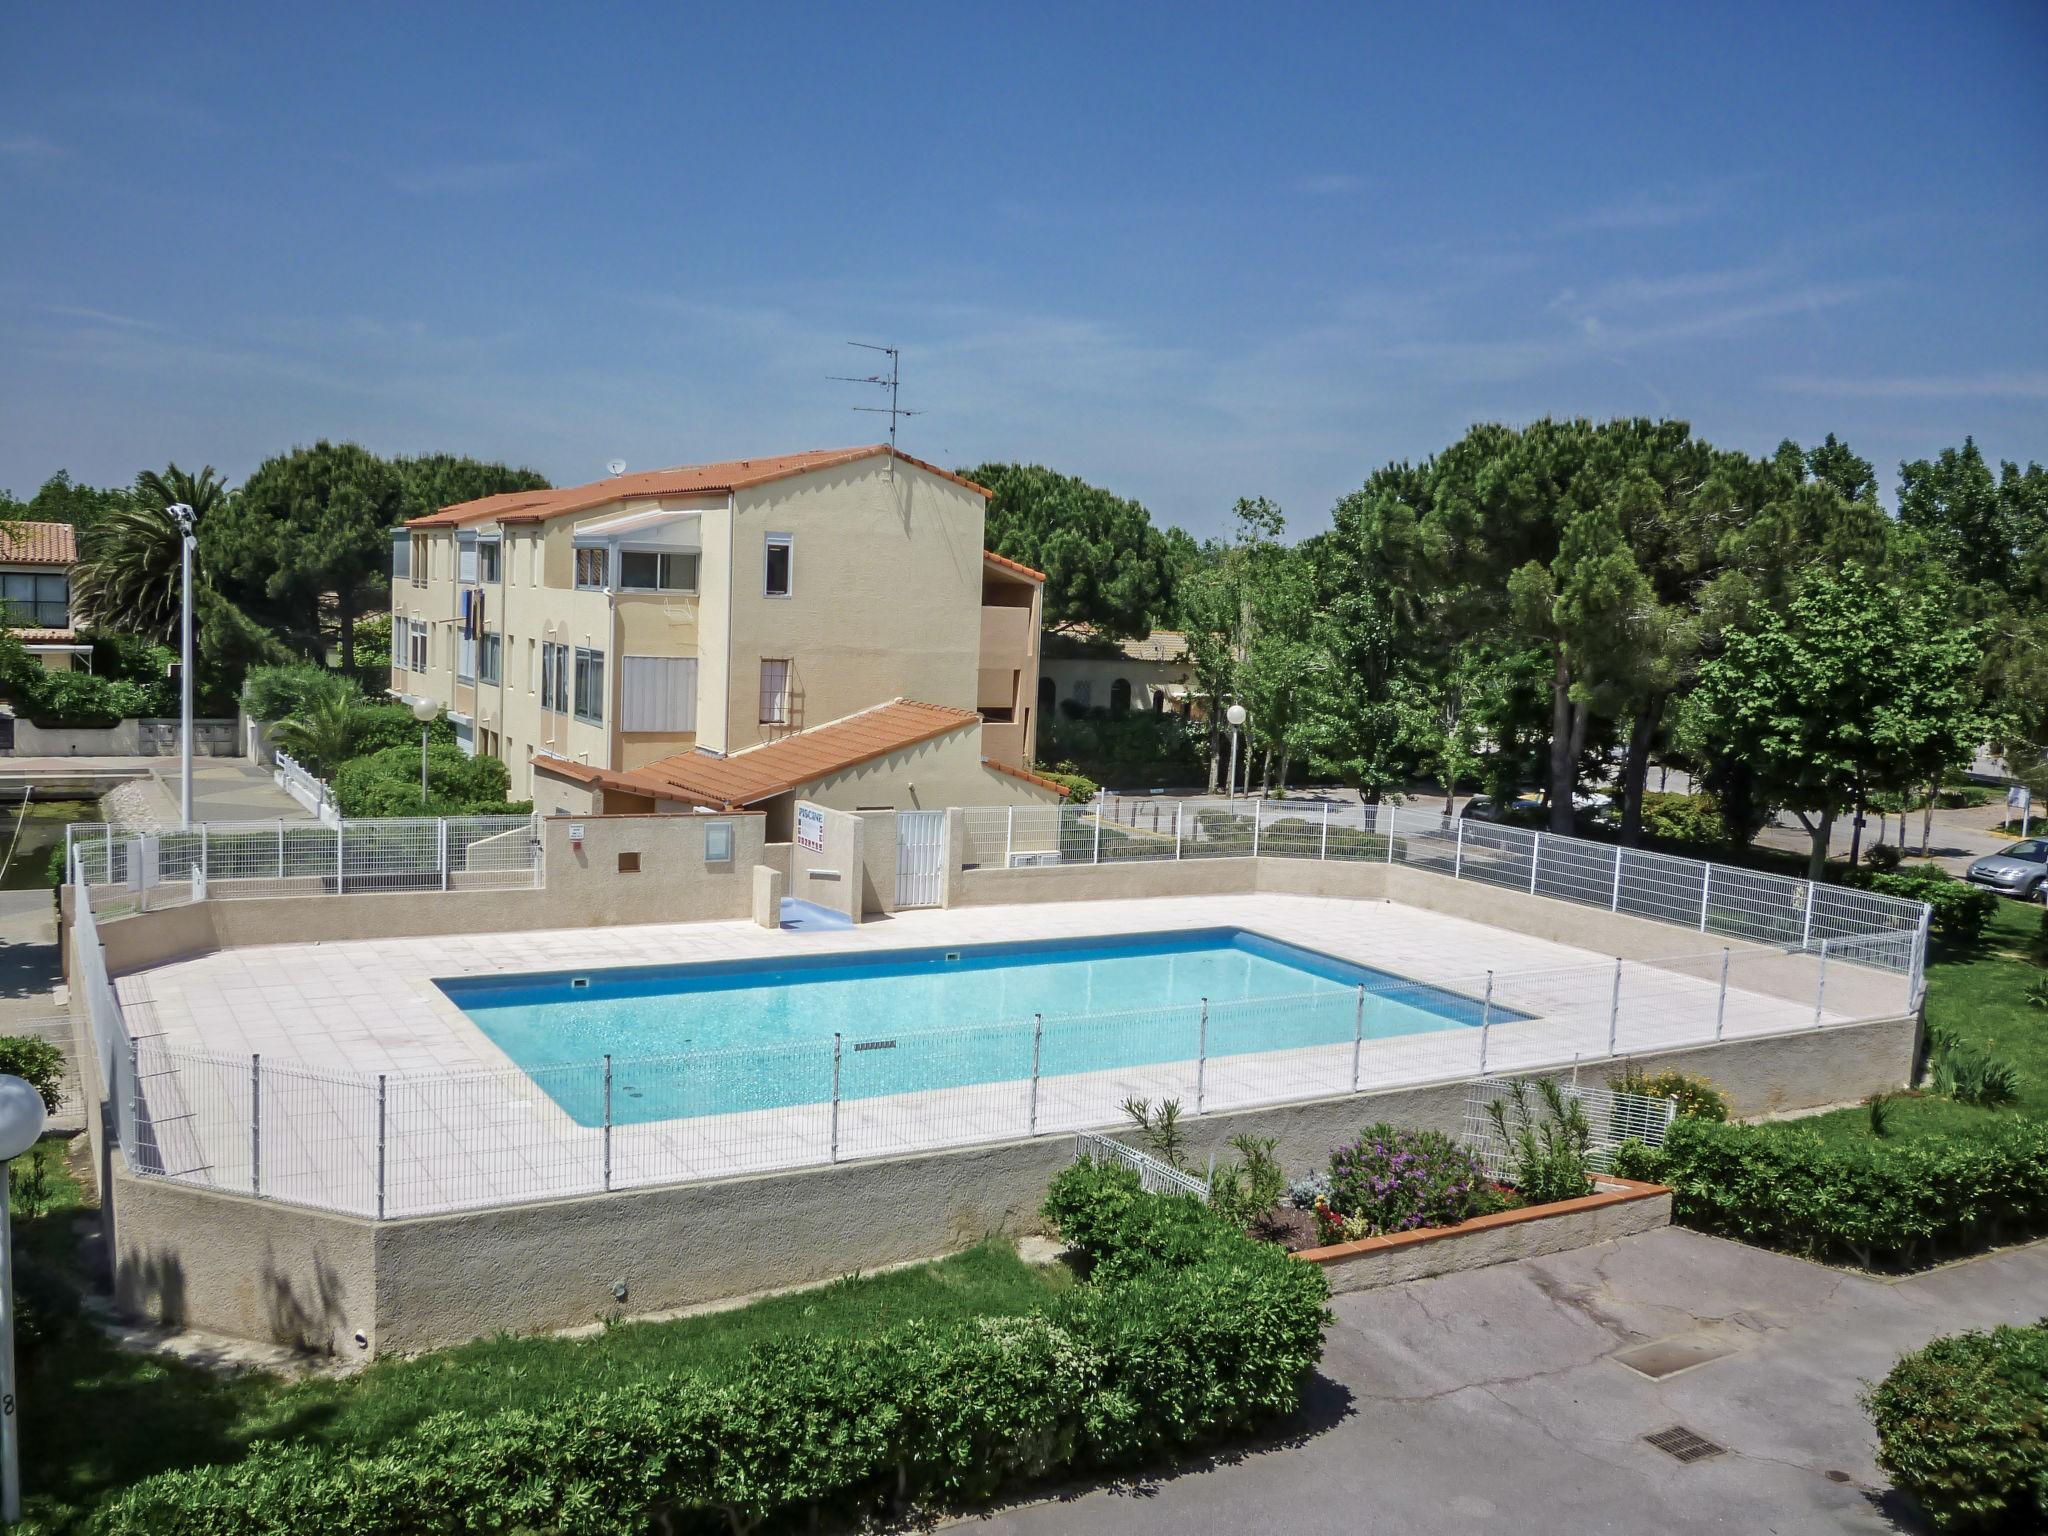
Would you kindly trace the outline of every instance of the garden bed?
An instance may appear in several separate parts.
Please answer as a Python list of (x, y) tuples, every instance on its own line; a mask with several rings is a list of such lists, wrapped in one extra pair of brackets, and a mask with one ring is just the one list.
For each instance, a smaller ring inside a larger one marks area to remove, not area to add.
[(1595, 1178), (1595, 1193), (1581, 1198), (1525, 1206), (1474, 1216), (1454, 1225), (1388, 1233), (1330, 1245), (1295, 1249), (1294, 1256), (1323, 1270), (1332, 1294), (1343, 1294), (1425, 1277), (1560, 1252), (1668, 1225), (1671, 1218), (1671, 1191), (1663, 1186), (1601, 1175)]

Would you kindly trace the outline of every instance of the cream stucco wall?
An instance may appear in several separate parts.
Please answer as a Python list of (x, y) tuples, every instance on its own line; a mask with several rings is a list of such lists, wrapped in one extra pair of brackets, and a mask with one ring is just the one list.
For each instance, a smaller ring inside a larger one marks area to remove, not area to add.
[(968, 726), (802, 786), (801, 797), (828, 807), (845, 810), (907, 810), (1009, 804), (1046, 805), (1060, 803), (1058, 794), (983, 765), (982, 726)]

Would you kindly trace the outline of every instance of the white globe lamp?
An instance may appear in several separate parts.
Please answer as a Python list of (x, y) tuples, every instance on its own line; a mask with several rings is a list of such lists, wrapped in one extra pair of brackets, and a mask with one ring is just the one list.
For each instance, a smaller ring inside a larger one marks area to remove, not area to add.
[(441, 713), (440, 706), (432, 699), (421, 697), (413, 701), (412, 712), (421, 725), (420, 801), (423, 809), (428, 801), (428, 754), (429, 728)]
[(1236, 794), (1239, 732), (1247, 718), (1247, 711), (1241, 703), (1234, 702), (1226, 709), (1225, 716), (1231, 728), (1230, 770), (1226, 798), (1234, 798)]
[(15, 1385), (14, 1314), (7, 1163), (35, 1146), (44, 1128), (48, 1114), (38, 1089), (18, 1076), (0, 1075), (0, 1519), (12, 1525), (21, 1519), (19, 1456), (18, 1403)]

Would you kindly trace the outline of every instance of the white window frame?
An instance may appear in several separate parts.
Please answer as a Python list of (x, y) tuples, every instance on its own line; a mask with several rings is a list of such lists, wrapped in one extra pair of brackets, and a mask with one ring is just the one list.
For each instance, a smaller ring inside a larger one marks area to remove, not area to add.
[(458, 682), (474, 685), (476, 681), (479, 642), (475, 635), (463, 633), (459, 629), (456, 636), (455, 675)]
[(502, 584), (504, 554), (500, 537), (496, 535), (478, 537), (476, 548), (476, 580), (481, 584)]
[(485, 629), (479, 632), (477, 640), (476, 673), (478, 683), (494, 686), (500, 684), (502, 677), (502, 658), (503, 648), (502, 637), (498, 631)]
[[(619, 572), (617, 591), (697, 595), (700, 589), (701, 569), (701, 556), (699, 551), (665, 549), (646, 546), (621, 545), (617, 551)], [(657, 561), (657, 584), (653, 586), (634, 585), (626, 582), (626, 560), (632, 556), (649, 556)], [(663, 583), (663, 563), (681, 559), (692, 562), (692, 580), (687, 586)]]
[[(573, 547), (573, 585), (576, 590), (599, 591), (610, 591), (610, 551), (607, 546), (593, 545), (579, 545)], [(587, 582), (584, 578), (584, 566), (586, 557), (594, 558), (600, 565), (600, 579), (594, 582)]]
[[(794, 534), (771, 532), (764, 536), (763, 550), (764, 554), (762, 594), (764, 598), (787, 599), (794, 595)], [(786, 570), (785, 589), (777, 593), (769, 587), (770, 551), (779, 546), (786, 552)]]
[(431, 558), (431, 540), (426, 534), (411, 534), (412, 545), (409, 555), (410, 584), (414, 587), (424, 589), (429, 585)]
[[(793, 673), (793, 659), (762, 657), (761, 662), (759, 697), (759, 724), (789, 725), (791, 680)], [(772, 693), (769, 686), (769, 668), (773, 665), (781, 666), (780, 687)]]
[(705, 822), (705, 862), (710, 865), (731, 864), (734, 856), (734, 830), (732, 822), (725, 820), (715, 820)]
[(542, 709), (546, 712), (559, 715), (568, 713), (569, 697), (568, 676), (570, 660), (570, 648), (564, 643), (545, 641), (542, 646), (540, 691)]
[(408, 620), (408, 671), (424, 675), (428, 669), (428, 627), (424, 621)]
[[(574, 649), (574, 691), (572, 699), (572, 715), (577, 720), (596, 725), (602, 725), (605, 717), (605, 653), (601, 648), (579, 646)], [(586, 673), (594, 673), (594, 677), (586, 690)]]
[(459, 533), (456, 540), (457, 556), (457, 585), (475, 585), (478, 578), (478, 539), (475, 533)]

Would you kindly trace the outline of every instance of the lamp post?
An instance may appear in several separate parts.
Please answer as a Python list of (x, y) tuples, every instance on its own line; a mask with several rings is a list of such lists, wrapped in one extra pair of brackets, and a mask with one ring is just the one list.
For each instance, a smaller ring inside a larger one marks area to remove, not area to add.
[(47, 1114), (39, 1092), (21, 1077), (0, 1074), (0, 1520), (11, 1526), (21, 1519), (18, 1403), (15, 1384), (14, 1312), (8, 1172), (7, 1162), (34, 1147), (41, 1134)]
[(181, 694), (181, 825), (183, 830), (190, 830), (193, 818), (193, 651), (192, 558), (196, 543), (194, 532), (195, 515), (191, 505), (173, 502), (164, 509), (179, 529), (181, 542), (181, 577), (182, 581), (180, 690)]
[(432, 700), (422, 696), (414, 702), (412, 708), (415, 717), (421, 724), (421, 749), (420, 798), (423, 808), (428, 802), (428, 737), (430, 724), (440, 715), (440, 706)]
[(1234, 702), (1226, 710), (1226, 717), (1231, 727), (1230, 775), (1226, 799), (1233, 799), (1236, 793), (1239, 732), (1247, 718), (1247, 712), (1242, 704)]

